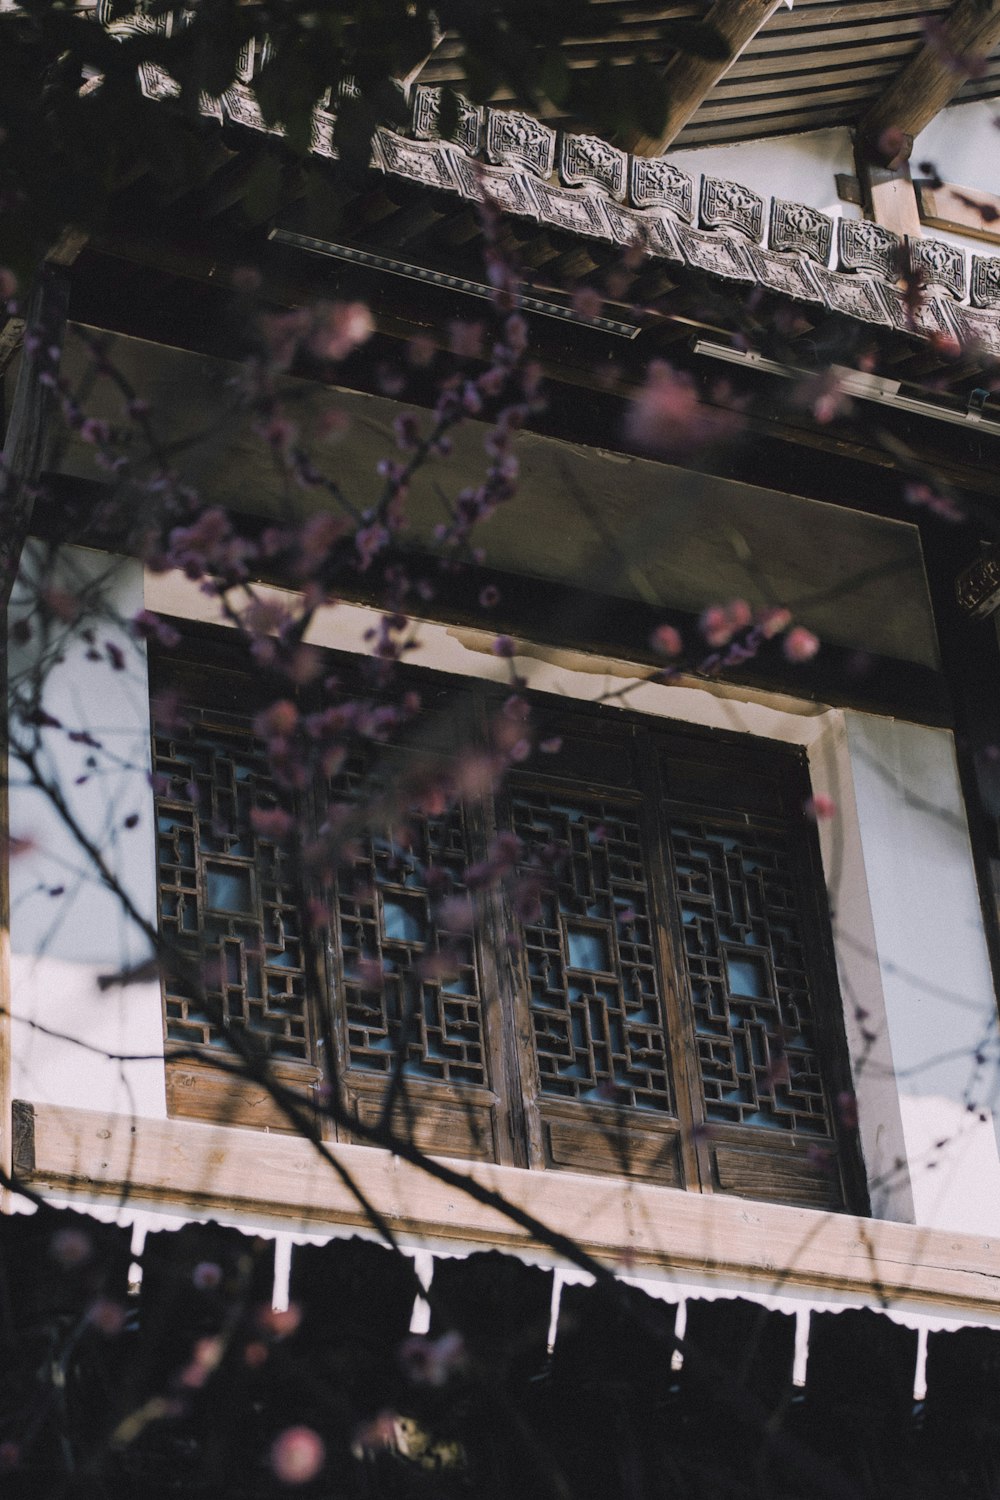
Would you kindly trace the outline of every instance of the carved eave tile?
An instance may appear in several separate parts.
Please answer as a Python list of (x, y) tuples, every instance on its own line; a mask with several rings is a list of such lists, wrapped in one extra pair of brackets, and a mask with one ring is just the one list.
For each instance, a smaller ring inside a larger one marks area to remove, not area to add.
[(970, 283), (970, 297), (975, 308), (1000, 310), (1000, 257), (989, 257), (973, 255)]
[(738, 242), (725, 236), (703, 232), (683, 226), (677, 226), (675, 232), (683, 250), (685, 259), (692, 266), (726, 280), (742, 282), (754, 282), (757, 277), (744, 249)]
[(799, 256), (785, 255), (763, 250), (752, 245), (744, 251), (757, 274), (758, 282), (795, 300), (822, 304), (824, 300), (822, 293), (810, 274), (811, 268)]
[(674, 165), (664, 157), (648, 158), (633, 156), (630, 160), (630, 198), (636, 208), (668, 208), (686, 223), (691, 223), (694, 211), (694, 181), (691, 176)]
[(456, 151), (451, 153), (450, 162), (461, 196), (475, 202), (482, 202), (488, 199), (503, 211), (519, 217), (539, 219), (539, 208), (532, 191), (531, 181), (526, 174), (499, 167), (493, 167), (471, 160), (462, 153)]
[(314, 109), (311, 123), (311, 143), (310, 148), (313, 153), (329, 160), (339, 160), (339, 153), (334, 144), (334, 135), (337, 117), (334, 112), (317, 107)]
[(457, 192), (458, 188), (448, 149), (441, 142), (417, 142), (401, 136), (381, 126), (375, 133), (373, 145), (378, 151), (386, 170), (438, 190)]
[(829, 309), (866, 323), (891, 327), (891, 319), (888, 311), (879, 297), (877, 284), (863, 275), (835, 273), (821, 267), (810, 267), (810, 274), (822, 293), (824, 301)]
[(752, 190), (732, 181), (705, 176), (702, 181), (700, 203), (700, 222), (703, 229), (734, 228), (756, 243), (762, 239), (764, 216), (764, 199)]
[(893, 285), (900, 277), (903, 248), (902, 239), (893, 232), (867, 220), (857, 220), (841, 217), (838, 221), (838, 266), (843, 271), (870, 271)]
[(651, 256), (683, 264), (685, 259), (675, 227), (663, 213), (655, 210), (635, 210), (613, 203), (605, 202), (602, 207), (614, 239), (623, 246), (637, 246), (646, 250)]
[(926, 284), (942, 288), (960, 300), (966, 296), (966, 266), (964, 252), (958, 247), (943, 241), (907, 236), (907, 252), (912, 269), (922, 272)]
[(833, 218), (808, 205), (776, 198), (771, 203), (769, 234), (769, 246), (772, 251), (798, 251), (825, 267), (829, 264), (833, 235)]
[(412, 119), (415, 138), (422, 140), (446, 140), (473, 155), (477, 154), (481, 146), (484, 126), (484, 109), (472, 103), (459, 94), (455, 94), (457, 114), (452, 134), (442, 137), (440, 125), (442, 89), (436, 86), (420, 85), (415, 90)]
[(253, 90), (244, 85), (235, 84), (222, 95), (222, 103), (227, 121), (247, 128), (277, 136), (285, 135), (281, 125), (267, 125)]
[(593, 193), (567, 190), (539, 182), (532, 182), (532, 192), (538, 204), (539, 214), (542, 221), (571, 233), (584, 235), (593, 238), (610, 239), (609, 226), (601, 199)]
[(956, 326), (956, 331), (963, 347), (977, 346), (990, 357), (1000, 361), (1000, 323), (995, 315), (986, 310), (956, 306), (949, 309), (950, 315)]
[(496, 165), (516, 166), (523, 167), (543, 180), (552, 174), (555, 156), (556, 134), (554, 130), (524, 113), (489, 108), (487, 112), (485, 149), (487, 160)]
[(936, 295), (923, 293), (914, 303), (908, 302), (903, 293), (894, 288), (878, 285), (876, 289), (887, 310), (892, 325), (901, 332), (938, 341), (944, 338), (957, 339), (956, 325), (950, 315), (949, 303)]
[(626, 153), (612, 146), (598, 137), (562, 132), (559, 139), (558, 154), (559, 179), (567, 186), (595, 185), (602, 188), (616, 201), (624, 201), (627, 192), (628, 160)]

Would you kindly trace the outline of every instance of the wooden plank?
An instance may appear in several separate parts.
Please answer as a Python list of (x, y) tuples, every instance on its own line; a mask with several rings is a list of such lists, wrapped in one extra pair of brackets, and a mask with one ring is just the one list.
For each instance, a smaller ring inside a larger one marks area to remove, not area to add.
[[(683, 1191), (644, 1182), (616, 1182), (583, 1174), (535, 1171), (479, 1163), (456, 1171), (614, 1266), (626, 1258), (632, 1272), (645, 1265), (737, 1277), (772, 1291), (786, 1287), (843, 1291), (874, 1302), (982, 1313), (995, 1319), (1000, 1298), (1000, 1238), (945, 1231)], [(23, 1156), (23, 1178), (37, 1191), (92, 1194), (114, 1201), (127, 1188), (131, 1201), (169, 1203), (177, 1210), (223, 1208), (312, 1226), (364, 1223), (355, 1195), (307, 1141), (297, 1138), (173, 1120), (141, 1119), (35, 1104), (33, 1146)], [(477, 1201), (463, 1191), (453, 1163), (431, 1162), (431, 1172), (374, 1147), (331, 1144), (327, 1149), (395, 1229), (470, 1243), (529, 1248), (545, 1243), (511, 1221), (496, 1203)]]
[(946, 183), (936, 186), (919, 181), (914, 184), (921, 223), (929, 227), (975, 238), (995, 245), (1000, 243), (1000, 196)]
[(940, 41), (932, 38), (900, 73), (895, 81), (864, 118), (859, 127), (859, 138), (866, 142), (869, 151), (879, 153), (881, 137), (888, 131), (897, 131), (912, 138), (916, 137), (956, 94), (969, 72), (961, 70), (959, 58), (988, 56), (1000, 42), (1000, 0), (958, 0), (945, 21)]
[(668, 65), (664, 74), (668, 99), (668, 116), (663, 130), (655, 137), (641, 135), (630, 143), (632, 150), (639, 155), (655, 156), (663, 153), (680, 132), (713, 87), (775, 11), (780, 0), (716, 0), (705, 15), (705, 22), (725, 40), (729, 54), (725, 59), (711, 59), (684, 53), (676, 55)]

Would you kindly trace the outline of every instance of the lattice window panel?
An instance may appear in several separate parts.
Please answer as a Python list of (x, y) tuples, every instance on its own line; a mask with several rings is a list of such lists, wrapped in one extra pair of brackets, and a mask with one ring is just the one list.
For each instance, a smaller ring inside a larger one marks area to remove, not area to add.
[(694, 1014), (697, 1051), (707, 1121), (829, 1136), (833, 1133), (816, 1050), (815, 1024), (804, 952), (803, 920), (798, 897), (799, 868), (789, 845), (779, 834), (733, 827), (707, 820), (672, 818), (670, 824), (676, 890), (684, 939), (684, 959)]
[(264, 751), (246, 732), (211, 727), (201, 713), (189, 734), (155, 737), (154, 768), (168, 783), (157, 796), (160, 927), (202, 966), (210, 1006), (203, 1008), (181, 976), (173, 975), (164, 980), (167, 1043), (218, 1049), (225, 1046), (225, 1037), (211, 1010), (217, 1005), (230, 1023), (249, 1027), (275, 1058), (311, 1063), (314, 1051), (306, 1005), (300, 922), (289, 857), (279, 844), (251, 831), (250, 809), (276, 804)]
[(660, 1111), (673, 1109), (660, 990), (653, 952), (653, 910), (636, 808), (625, 808), (610, 799), (519, 789), (512, 794), (513, 828), (530, 851), (552, 846), (563, 853), (551, 881), (544, 880), (537, 920), (525, 922), (523, 939), (541, 1093), (580, 1101), (611, 1102)]
[[(393, 1069), (401, 1043), (405, 1050), (404, 1069), (410, 1075), (443, 1083), (488, 1085), (481, 985), (472, 933), (443, 933), (435, 920), (435, 908), (442, 899), (460, 903), (467, 894), (462, 880), (472, 857), (464, 810), (457, 805), (438, 817), (409, 811), (396, 827), (364, 838), (350, 880), (342, 880), (338, 903), (348, 1063), (364, 1071), (386, 1074)], [(360, 794), (360, 777), (350, 774), (341, 779), (339, 790), (348, 796)], [(435, 973), (443, 948), (454, 958), (453, 970)]]

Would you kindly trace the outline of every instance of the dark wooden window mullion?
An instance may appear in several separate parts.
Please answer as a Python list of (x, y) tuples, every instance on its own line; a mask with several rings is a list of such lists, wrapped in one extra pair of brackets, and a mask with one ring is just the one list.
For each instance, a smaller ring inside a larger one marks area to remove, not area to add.
[(650, 733), (641, 736), (640, 769), (647, 815), (646, 836), (650, 846), (653, 895), (666, 1024), (672, 1067), (677, 1111), (681, 1126), (680, 1149), (685, 1185), (690, 1190), (712, 1191), (711, 1163), (706, 1140), (704, 1111), (698, 1070), (694, 1016), (684, 978), (683, 945), (679, 910), (674, 899), (668, 839), (662, 811), (663, 791)]

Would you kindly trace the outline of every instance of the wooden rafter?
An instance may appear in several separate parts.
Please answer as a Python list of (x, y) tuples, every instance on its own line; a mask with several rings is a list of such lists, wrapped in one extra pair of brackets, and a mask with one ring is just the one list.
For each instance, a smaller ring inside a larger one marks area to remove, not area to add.
[(688, 52), (678, 53), (666, 66), (664, 77), (668, 92), (668, 116), (663, 131), (657, 136), (640, 136), (629, 143), (632, 150), (638, 155), (655, 156), (662, 154), (675, 139), (713, 87), (728, 71), (778, 7), (780, 0), (716, 0), (705, 16), (705, 23), (715, 29), (727, 44), (729, 55), (724, 59), (707, 59)]
[(948, 103), (970, 75), (974, 59), (987, 57), (1000, 43), (1000, 0), (957, 0), (939, 32), (929, 38), (921, 50), (898, 74), (859, 124), (859, 137), (867, 154), (877, 159), (897, 156), (908, 137), (911, 142)]

